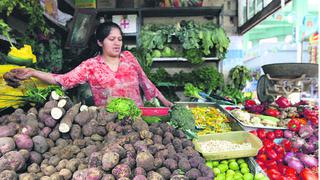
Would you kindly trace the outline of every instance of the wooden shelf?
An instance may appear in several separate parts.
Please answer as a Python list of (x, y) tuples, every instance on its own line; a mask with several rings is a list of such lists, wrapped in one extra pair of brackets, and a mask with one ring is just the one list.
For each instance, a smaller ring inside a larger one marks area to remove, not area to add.
[[(161, 58), (153, 58), (153, 61), (156, 62), (177, 62), (180, 61), (185, 62), (189, 61), (185, 58), (181, 57), (165, 57)], [(208, 61), (217, 61), (220, 59), (217, 57), (204, 57), (203, 60)]]
[(112, 9), (112, 8), (97, 9), (98, 15), (99, 16), (102, 14), (123, 15), (121, 14), (141, 14), (142, 17), (167, 17), (188, 16), (219, 16), (222, 10), (222, 6), (212, 6), (208, 7), (191, 7), (171, 8), (162, 8), (158, 7), (154, 8), (116, 8)]

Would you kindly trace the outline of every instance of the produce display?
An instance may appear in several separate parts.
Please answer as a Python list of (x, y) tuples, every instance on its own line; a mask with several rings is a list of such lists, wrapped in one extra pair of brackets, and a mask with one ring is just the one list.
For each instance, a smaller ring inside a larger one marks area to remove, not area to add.
[(264, 174), (257, 172), (259, 173), (254, 174), (250, 171), (249, 166), (246, 160), (241, 158), (237, 159), (231, 159), (216, 161), (217, 160), (211, 161), (206, 161), (206, 163), (213, 171), (215, 175), (215, 180), (235, 180), (239, 179), (248, 180), (268, 180), (268, 179)]
[(195, 124), (197, 128), (200, 130), (196, 133), (199, 135), (214, 133), (225, 132), (231, 131), (231, 128), (229, 124), (228, 125), (229, 121), (225, 114), (224, 114), (218, 109), (214, 107), (192, 107), (190, 108), (195, 118)]
[(213, 179), (214, 175), (212, 170), (205, 165), (205, 161), (195, 149), (193, 144), (181, 130), (174, 128), (167, 123), (154, 123), (149, 125), (140, 118), (124, 121), (117, 118), (119, 114), (105, 111), (109, 108), (87, 107), (79, 103), (71, 104), (66, 102), (66, 97), (60, 97), (47, 102), (40, 109), (32, 108), (25, 112), (23, 109), (16, 109), (12, 114), (2, 115), (0, 119), (1, 124), (0, 129), (0, 179), (74, 179), (78, 180), (93, 179), (182, 179)]

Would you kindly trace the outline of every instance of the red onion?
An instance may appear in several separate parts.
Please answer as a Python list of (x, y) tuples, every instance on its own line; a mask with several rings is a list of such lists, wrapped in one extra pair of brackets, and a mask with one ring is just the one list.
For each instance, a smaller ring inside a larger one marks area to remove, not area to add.
[(310, 142), (316, 144), (318, 143), (318, 137), (314, 135), (313, 134), (310, 138), (309, 136), (308, 142)]
[(284, 160), (287, 164), (291, 158), (294, 157), (294, 153), (292, 152), (287, 152), (284, 158)]
[(291, 142), (292, 142), (292, 147), (297, 148), (298, 148), (298, 149), (302, 147), (302, 146), (305, 142), (305, 140), (301, 138), (297, 137), (294, 137)]
[(289, 130), (285, 130), (284, 133), (284, 137), (288, 139), (291, 139), (294, 135), (294, 133), (293, 132)]
[(306, 154), (310, 154), (315, 152), (316, 148), (315, 144), (311, 142), (306, 142), (308, 143), (305, 143), (302, 147), (303, 152)]
[(316, 158), (310, 155), (307, 155), (305, 154), (301, 156), (300, 159), (303, 164), (308, 167), (313, 167), (318, 166), (318, 162)]
[(304, 167), (300, 160), (298, 158), (294, 157), (293, 157), (289, 160), (288, 165), (288, 166), (294, 169), (299, 173), (300, 173), (300, 172)]
[(312, 125), (304, 125), (306, 126), (302, 126), (299, 131), (299, 134), (301, 138), (308, 138), (313, 135), (313, 131), (314, 131), (312, 127), (310, 126)]

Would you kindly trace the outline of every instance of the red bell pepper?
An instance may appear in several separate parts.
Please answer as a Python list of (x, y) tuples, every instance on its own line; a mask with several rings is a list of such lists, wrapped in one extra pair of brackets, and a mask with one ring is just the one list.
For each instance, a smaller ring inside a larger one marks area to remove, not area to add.
[(281, 114), (280, 113), (277, 109), (271, 108), (267, 108), (269, 109), (265, 110), (265, 114), (269, 116), (277, 117)]
[(264, 139), (266, 140), (263, 140), (263, 144), (266, 149), (267, 152), (269, 149), (273, 149), (275, 145), (276, 144), (272, 141), (268, 139)]
[(300, 176), (301, 180), (318, 180), (318, 175), (311, 171), (312, 170), (308, 168), (304, 168), (300, 173)]
[(258, 154), (264, 154), (266, 149), (264, 146), (263, 147), (259, 149)]
[(277, 105), (281, 108), (286, 108), (291, 106), (291, 104), (287, 98), (282, 96), (280, 97), (275, 101)]
[(253, 100), (245, 100), (245, 109), (248, 110), (254, 106), (257, 105), (255, 101)]
[(287, 139), (283, 139), (281, 143), (283, 146), (286, 152), (291, 151), (292, 147), (291, 146), (291, 142)]
[(312, 125), (318, 126), (319, 122), (319, 120), (317, 116), (308, 116), (307, 119), (311, 121)]
[(268, 149), (266, 152), (267, 157), (272, 160), (276, 160), (277, 156), (277, 153), (272, 149)]
[(268, 133), (267, 131), (266, 137), (272, 141), (275, 139), (275, 135), (274, 132), (270, 131)]
[(275, 137), (276, 138), (282, 138), (284, 134), (282, 130), (278, 129), (274, 131)]
[(295, 119), (291, 119), (288, 123), (288, 125), (287, 125), (290, 130), (296, 132), (298, 132), (300, 129), (301, 125), (299, 121)]
[(275, 145), (274, 149), (278, 155), (280, 155), (278, 154), (284, 155), (285, 151), (284, 147), (283, 147), (279, 145)]
[(263, 129), (258, 129), (257, 132), (258, 137), (261, 139), (267, 138), (266, 137), (266, 131)]
[(282, 175), (281, 174), (280, 172), (275, 169), (268, 169), (267, 172), (268, 177), (272, 180), (276, 180), (280, 179)]
[(297, 175), (297, 171), (294, 169), (290, 167), (287, 167), (286, 170), (285, 175), (288, 176), (296, 176)]
[(268, 160), (264, 163), (265, 165), (268, 169), (274, 169), (278, 170), (278, 166), (276, 161), (274, 160)]

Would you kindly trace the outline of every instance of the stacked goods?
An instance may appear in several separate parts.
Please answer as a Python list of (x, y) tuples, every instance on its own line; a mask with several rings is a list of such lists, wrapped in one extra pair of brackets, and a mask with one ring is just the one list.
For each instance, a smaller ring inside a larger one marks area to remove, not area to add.
[(138, 117), (134, 120), (127, 118), (121, 120), (117, 119), (117, 112), (112, 113), (101, 107), (89, 107), (79, 104), (71, 104), (70, 98), (55, 96), (40, 109), (32, 108), (26, 112), (18, 108), (13, 114), (0, 116), (0, 179), (74, 179), (78, 180), (91, 179), (171, 179), (213, 179), (214, 175), (212, 170), (205, 165), (205, 161), (194, 148), (193, 144), (182, 131), (174, 128), (166, 123), (154, 123), (149, 125)]

